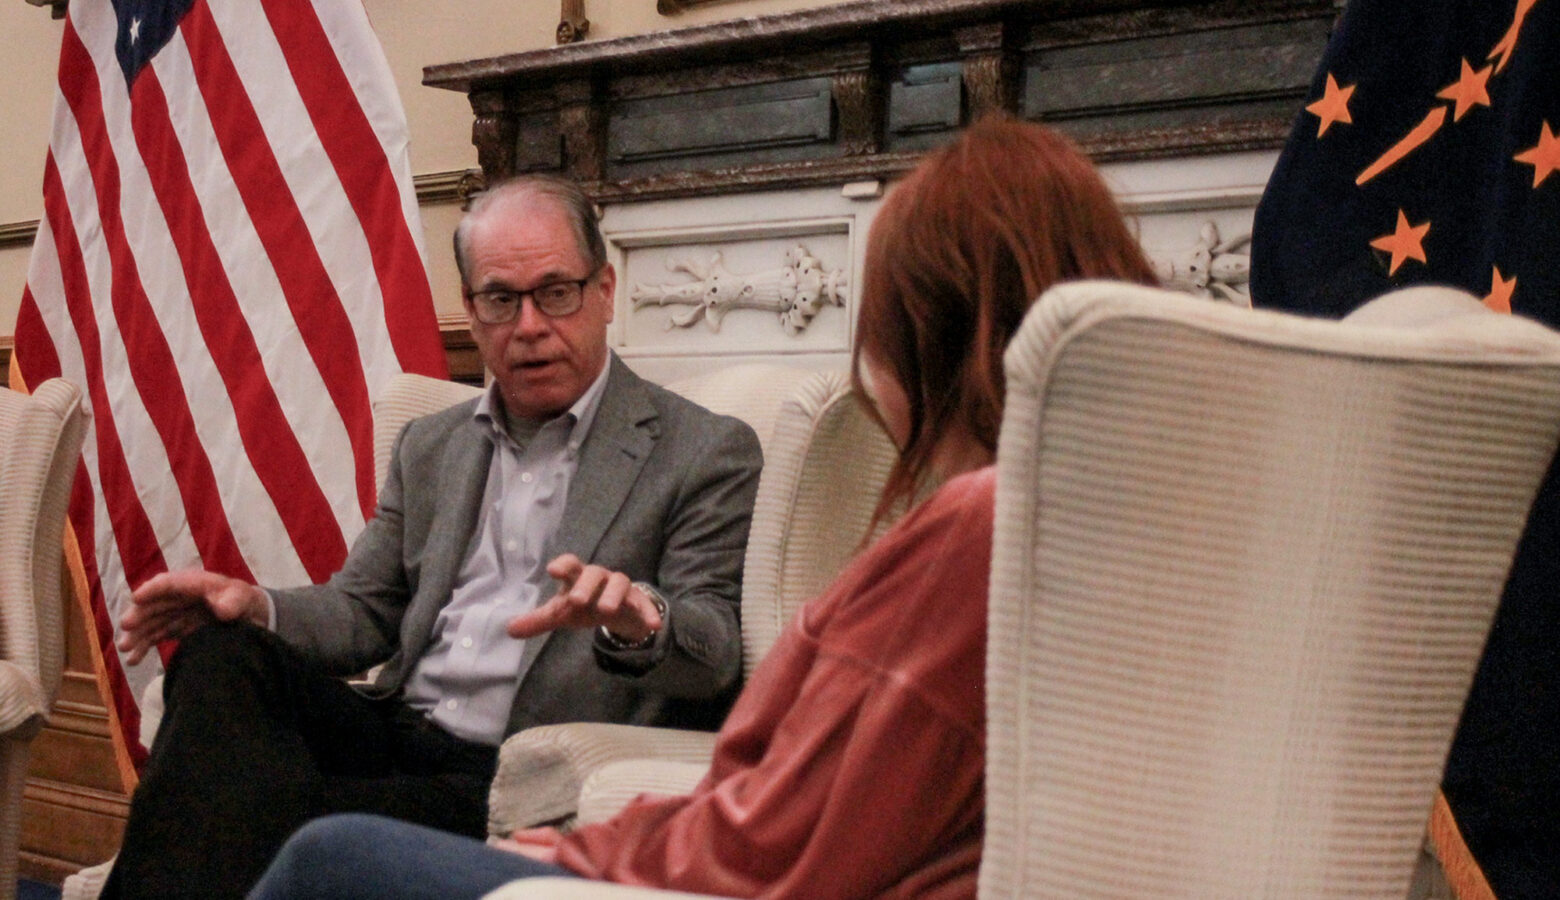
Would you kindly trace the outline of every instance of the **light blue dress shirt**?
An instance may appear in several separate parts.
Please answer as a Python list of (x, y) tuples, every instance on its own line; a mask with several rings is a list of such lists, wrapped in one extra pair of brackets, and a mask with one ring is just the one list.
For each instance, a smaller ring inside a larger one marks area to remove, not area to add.
[(404, 700), (409, 706), (426, 712), (439, 726), (466, 740), (495, 746), (502, 740), (518, 687), (542, 647), (545, 637), (519, 641), (506, 635), (508, 621), (539, 606), (555, 594), (557, 585), (546, 573), (545, 549), (561, 523), (579, 452), (599, 406), (610, 366), (606, 367), (570, 410), (545, 423), (506, 422), (496, 383), (480, 398), (473, 417), (486, 426), (494, 446), (483, 503), (473, 542), (456, 581), (450, 603), (442, 609), (433, 627), (430, 645), (406, 682)]

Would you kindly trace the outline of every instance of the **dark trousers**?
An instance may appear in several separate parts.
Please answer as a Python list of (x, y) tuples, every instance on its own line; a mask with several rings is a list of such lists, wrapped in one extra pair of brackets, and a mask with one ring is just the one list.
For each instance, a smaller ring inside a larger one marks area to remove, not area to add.
[(366, 811), (478, 838), (485, 834), (487, 792), (496, 764), (496, 749), (458, 739), (396, 700), (367, 699), (340, 680), (323, 673), (271, 633), (247, 624), (210, 625), (185, 638), (169, 665), (164, 686), (165, 712), (139, 785), (133, 796), (120, 854), (105, 887), (104, 897), (242, 897), (291, 833), (306, 822), (329, 813)]

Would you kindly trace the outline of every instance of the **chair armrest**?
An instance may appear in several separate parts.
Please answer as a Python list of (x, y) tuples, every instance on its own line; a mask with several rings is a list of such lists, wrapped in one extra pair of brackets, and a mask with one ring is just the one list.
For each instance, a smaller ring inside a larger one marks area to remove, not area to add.
[(47, 700), (42, 685), (33, 673), (8, 660), (0, 660), (0, 738), (30, 740), (38, 731), (47, 715)]
[(511, 736), (500, 749), (496, 774), (490, 791), (488, 833), (507, 836), (515, 830), (568, 819), (576, 813), (583, 781), (592, 771), (609, 762), (627, 759), (659, 759), (708, 764), (713, 752), (714, 733), (602, 723), (572, 723), (531, 728)]
[(577, 824), (584, 825), (609, 819), (640, 794), (675, 796), (691, 793), (709, 771), (709, 761), (693, 762), (662, 759), (628, 759), (605, 764), (597, 768), (585, 778), (579, 795)]
[(483, 900), (599, 900), (647, 900), (651, 898), (694, 898), (707, 896), (612, 884), (583, 879), (561, 878), (531, 878), (513, 881), (485, 895)]

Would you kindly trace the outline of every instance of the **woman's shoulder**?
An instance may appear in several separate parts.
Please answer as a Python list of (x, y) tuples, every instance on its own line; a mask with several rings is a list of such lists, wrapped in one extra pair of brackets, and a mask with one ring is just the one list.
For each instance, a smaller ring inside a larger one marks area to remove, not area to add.
[(983, 610), (990, 567), (995, 474), (991, 466), (950, 479), (853, 560), (829, 591), (808, 606), (808, 629), (817, 635), (828, 623), (849, 627), (884, 618), (916, 617), (918, 608), (939, 607), (944, 611), (967, 604)]
[(984, 543), (989, 548), (995, 495), (995, 466), (987, 466), (955, 477), (942, 484), (932, 495), (908, 513), (885, 537), (918, 544), (929, 541), (946, 548), (951, 545)]
[(938, 507), (968, 513), (989, 515), (993, 505), (996, 480), (996, 466), (987, 466), (959, 475), (943, 484), (923, 505), (930, 507), (935, 503)]

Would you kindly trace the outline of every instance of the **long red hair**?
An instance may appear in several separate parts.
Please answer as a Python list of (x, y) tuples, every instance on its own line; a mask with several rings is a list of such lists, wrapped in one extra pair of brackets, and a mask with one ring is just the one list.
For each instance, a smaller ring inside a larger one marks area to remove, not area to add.
[(1042, 126), (993, 115), (970, 126), (955, 142), (929, 155), (885, 200), (869, 235), (852, 371), (858, 393), (863, 354), (889, 371), (908, 399), (909, 431), (877, 509), (879, 520), (927, 484), (939, 439), (956, 427), (994, 455), (1005, 393), (1002, 353), (1033, 301), (1050, 286), (1070, 279), (1103, 278), (1153, 285), (1157, 278), (1097, 170), (1070, 141)]

